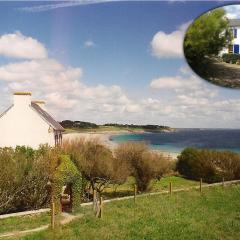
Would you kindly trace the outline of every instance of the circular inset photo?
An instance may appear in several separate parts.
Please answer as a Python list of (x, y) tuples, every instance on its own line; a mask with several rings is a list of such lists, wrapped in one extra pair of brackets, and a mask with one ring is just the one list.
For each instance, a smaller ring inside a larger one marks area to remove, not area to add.
[(188, 63), (194, 72), (202, 78), (210, 82), (219, 86), (230, 88), (240, 89), (240, 4), (238, 5), (229, 5), (214, 9), (203, 14), (196, 19), (188, 28), (184, 40), (184, 53)]

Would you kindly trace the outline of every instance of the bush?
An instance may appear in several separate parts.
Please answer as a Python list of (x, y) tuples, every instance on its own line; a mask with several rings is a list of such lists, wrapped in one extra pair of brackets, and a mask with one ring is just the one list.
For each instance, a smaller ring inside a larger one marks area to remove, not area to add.
[(138, 143), (128, 142), (120, 144), (116, 150), (115, 154), (117, 159), (120, 159), (121, 162), (125, 162), (125, 164), (129, 170), (131, 175), (135, 177), (136, 183), (139, 191), (145, 191), (147, 190), (152, 179), (160, 179), (165, 173), (169, 172), (170, 168), (170, 163), (169, 159), (160, 154), (156, 152), (150, 151), (144, 143)]
[(64, 141), (63, 147), (64, 153), (69, 155), (83, 176), (90, 184), (93, 189), (100, 193), (104, 190), (104, 188), (113, 183), (116, 184), (124, 183), (129, 175), (123, 162), (118, 161), (118, 159), (114, 158), (112, 152), (106, 147), (100, 143), (98, 139), (87, 140), (82, 138), (69, 141)]
[(57, 151), (46, 146), (42, 146), (38, 151), (34, 151), (33, 149), (24, 147), (16, 147), (16, 149), (8, 148), (0, 148), (0, 164), (1, 168), (0, 175), (0, 214), (16, 211), (21, 211), (39, 208), (46, 206), (49, 200), (49, 195), (46, 187), (48, 181), (52, 179), (53, 175), (53, 169), (55, 169), (58, 161), (58, 156)]
[(239, 62), (240, 58), (240, 55), (238, 54), (223, 54), (222, 58), (224, 62), (229, 63), (231, 63), (236, 64), (238, 60)]
[(217, 160), (216, 165), (220, 172), (221, 176), (225, 178), (227, 180), (236, 180), (240, 179), (240, 154), (235, 153), (228, 151), (224, 151), (222, 152), (218, 152), (217, 155), (218, 162)]
[(205, 181), (208, 182), (214, 182), (217, 175), (216, 172), (214, 164), (214, 159), (215, 159), (211, 151), (204, 150), (200, 150), (193, 148), (187, 148), (180, 154), (182, 155), (178, 156), (178, 161), (176, 166), (179, 173), (186, 177), (191, 179), (198, 180), (201, 178)]
[(197, 180), (201, 178), (206, 182), (210, 183), (215, 182), (221, 181), (223, 176), (226, 180), (231, 180), (240, 179), (240, 156), (239, 154), (227, 151), (203, 150), (192, 148), (186, 148), (178, 157), (178, 161), (176, 167), (180, 174), (190, 179)]

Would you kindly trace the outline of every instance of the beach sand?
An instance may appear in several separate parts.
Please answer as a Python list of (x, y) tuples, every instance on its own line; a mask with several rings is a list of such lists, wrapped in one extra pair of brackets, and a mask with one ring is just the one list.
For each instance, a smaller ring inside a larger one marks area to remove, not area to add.
[[(64, 134), (63, 139), (66, 140), (71, 140), (69, 141), (76, 139), (83, 138), (88, 140), (93, 139), (97, 139), (113, 151), (117, 146), (119, 144), (110, 140), (110, 137), (114, 135), (130, 133), (127, 131), (105, 131), (107, 132), (92, 133), (94, 132), (74, 133), (68, 133)], [(161, 153), (168, 157), (169, 157), (172, 159), (177, 159), (178, 153), (173, 152), (169, 152), (159, 149), (157, 150), (153, 150), (153, 151)]]

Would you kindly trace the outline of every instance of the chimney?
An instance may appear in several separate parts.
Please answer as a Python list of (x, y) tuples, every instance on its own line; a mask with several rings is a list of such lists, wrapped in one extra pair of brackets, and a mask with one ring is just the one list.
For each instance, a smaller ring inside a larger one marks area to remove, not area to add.
[(45, 101), (40, 100), (36, 100), (31, 102), (36, 104), (44, 110), (46, 110), (45, 107)]
[(31, 93), (29, 92), (16, 92), (12, 95), (14, 95), (14, 101), (13, 99), (14, 106), (19, 107), (25, 107), (30, 106), (31, 102)]

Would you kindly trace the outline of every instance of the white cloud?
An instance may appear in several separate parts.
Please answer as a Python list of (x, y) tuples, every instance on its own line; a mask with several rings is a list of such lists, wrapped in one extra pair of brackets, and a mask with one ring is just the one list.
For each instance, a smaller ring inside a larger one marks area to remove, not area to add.
[(36, 40), (30, 37), (27, 37), (23, 35), (19, 32), (18, 32), (11, 34), (7, 34), (0, 36), (0, 55), (7, 57), (16, 58), (35, 59), (39, 59), (46, 58), (47, 56), (47, 51), (43, 44), (42, 44)]
[(230, 19), (236, 19), (240, 18), (240, 5), (228, 5), (230, 6), (225, 6), (224, 8), (226, 12), (226, 16)]
[[(93, 86), (88, 86), (83, 80), (83, 72), (81, 68), (74, 68), (70, 66), (66, 66), (62, 64), (55, 59), (48, 58), (46, 53), (45, 58), (25, 60), (14, 62), (0, 66), (0, 84), (4, 86), (4, 94), (16, 91), (31, 91), (34, 98), (38, 98), (46, 100), (49, 109), (60, 118), (64, 119), (73, 116), (77, 119), (81, 119), (90, 120), (87, 118), (94, 118), (98, 116), (100, 121), (104, 118), (108, 119), (110, 114), (113, 116), (119, 116), (121, 119), (121, 113), (123, 116), (126, 112), (130, 115), (141, 110), (140, 106), (132, 99), (125, 94), (121, 88), (122, 87), (116, 85), (108, 86), (101, 84)], [(18, 37), (15, 39), (16, 45), (21, 45), (22, 41), (22, 37)], [(18, 52), (18, 48), (14, 48), (12, 55), (16, 56)], [(31, 42), (38, 42), (35, 39), (24, 37), (26, 39), (31, 39)]]
[(151, 81), (150, 86), (153, 89), (178, 89), (179, 87), (183, 87), (184, 83), (184, 79), (181, 77), (178, 76), (174, 77), (162, 77), (155, 79)]
[(191, 22), (187, 22), (187, 23), (182, 24), (177, 30), (169, 34), (162, 31), (157, 32), (154, 36), (151, 42), (152, 52), (153, 55), (159, 58), (182, 58), (183, 56), (183, 41), (185, 32), (190, 23)]
[(239, 125), (240, 115), (240, 98), (233, 99), (222, 96), (217, 91), (218, 87), (209, 84), (192, 74), (191, 70), (186, 66), (180, 68), (178, 75), (171, 77), (160, 77), (153, 79), (150, 85), (155, 91), (151, 95), (134, 99), (127, 95), (119, 85), (108, 85), (100, 84), (91, 86), (84, 82), (83, 70), (77, 67), (65, 66), (55, 59), (51, 59), (47, 57), (42, 59), (33, 59), (14, 62), (0, 66), (0, 87), (1, 103), (0, 107), (2, 111), (11, 103), (10, 100), (11, 93), (15, 91), (31, 91), (33, 94), (33, 98), (46, 100), (47, 104), (47, 109), (59, 119), (68, 119), (88, 121), (99, 123), (113, 122), (126, 123), (149, 124), (163, 124), (175, 127), (233, 127)]
[(106, 2), (111, 2), (116, 0), (82, 0), (74, 1), (68, 0), (70, 1), (67, 1), (59, 3), (46, 4), (42, 5), (27, 7), (18, 8), (18, 10), (24, 11), (27, 12), (40, 12), (53, 10), (58, 8), (73, 7), (81, 5), (85, 5), (97, 3)]
[(84, 42), (84, 47), (87, 48), (91, 48), (96, 46), (96, 45), (92, 40), (88, 40)]

